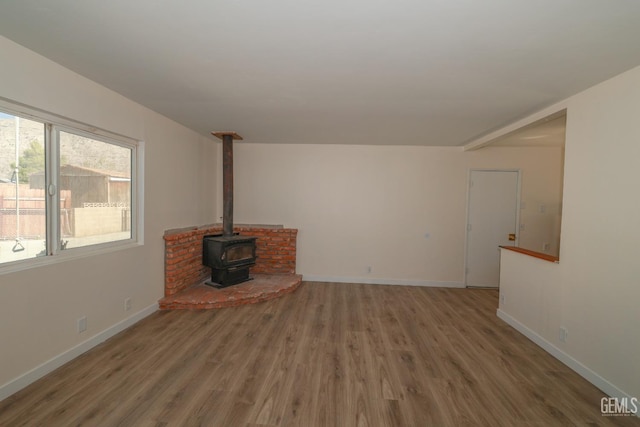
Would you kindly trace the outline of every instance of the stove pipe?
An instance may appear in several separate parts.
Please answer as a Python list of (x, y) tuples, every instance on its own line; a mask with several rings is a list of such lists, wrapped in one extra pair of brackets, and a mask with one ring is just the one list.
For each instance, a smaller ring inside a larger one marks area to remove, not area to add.
[(223, 145), (222, 149), (223, 171), (223, 236), (228, 237), (233, 235), (233, 140), (242, 140), (243, 138), (235, 132), (228, 132), (212, 132), (212, 134), (222, 140)]

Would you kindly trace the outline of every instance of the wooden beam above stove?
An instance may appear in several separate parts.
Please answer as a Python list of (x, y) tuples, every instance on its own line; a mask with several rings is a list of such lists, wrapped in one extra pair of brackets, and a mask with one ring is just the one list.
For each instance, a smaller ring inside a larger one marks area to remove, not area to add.
[(224, 140), (224, 136), (231, 136), (233, 141), (234, 140), (243, 140), (243, 139), (240, 135), (235, 132), (231, 131), (214, 131), (210, 133), (223, 141)]

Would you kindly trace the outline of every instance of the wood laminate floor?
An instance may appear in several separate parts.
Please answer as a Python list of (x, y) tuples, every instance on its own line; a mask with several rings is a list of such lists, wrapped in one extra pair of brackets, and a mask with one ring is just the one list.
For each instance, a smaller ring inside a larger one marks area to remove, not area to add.
[(447, 289), (414, 287), (304, 282), (297, 292), (262, 304), (208, 311), (172, 311), (156, 313), (0, 403), (0, 426), (463, 426), (640, 425), (639, 418), (600, 416), (600, 400), (604, 394), (496, 317), (498, 293), (493, 290)]

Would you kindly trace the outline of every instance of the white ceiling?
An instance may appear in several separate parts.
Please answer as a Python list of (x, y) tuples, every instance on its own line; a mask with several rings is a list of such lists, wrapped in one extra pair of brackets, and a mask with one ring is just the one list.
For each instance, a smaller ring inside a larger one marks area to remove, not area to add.
[(640, 0), (401, 0), (226, 0), (3, 0), (0, 6), (0, 34), (207, 136), (211, 130), (234, 130), (249, 142), (379, 144), (458, 146), (640, 64)]

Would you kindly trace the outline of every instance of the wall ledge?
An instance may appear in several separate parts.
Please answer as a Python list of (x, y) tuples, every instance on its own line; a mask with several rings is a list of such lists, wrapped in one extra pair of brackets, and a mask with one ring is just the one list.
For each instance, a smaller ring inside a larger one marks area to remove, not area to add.
[(501, 249), (509, 250), (515, 252), (526, 255), (543, 260), (555, 263), (559, 263), (559, 258), (555, 256), (522, 248), (518, 247), (510, 246), (500, 246)]
[[(164, 236), (169, 236), (177, 234), (182, 234), (187, 233), (192, 231), (196, 231), (204, 229), (217, 228), (222, 228), (223, 224), (221, 223), (215, 223), (198, 226), (192, 226), (180, 228), (165, 230)], [(252, 228), (275, 229), (284, 229), (284, 225), (280, 224), (275, 225), (271, 224), (240, 224), (234, 223), (233, 226), (235, 228)]]

